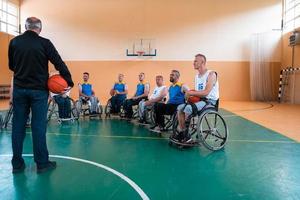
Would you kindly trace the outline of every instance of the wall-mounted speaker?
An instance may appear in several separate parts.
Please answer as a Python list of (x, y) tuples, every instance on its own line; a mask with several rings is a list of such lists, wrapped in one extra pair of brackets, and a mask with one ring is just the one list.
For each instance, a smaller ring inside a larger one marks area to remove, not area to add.
[(300, 32), (293, 32), (293, 33), (289, 38), (289, 45), (292, 46), (300, 45)]

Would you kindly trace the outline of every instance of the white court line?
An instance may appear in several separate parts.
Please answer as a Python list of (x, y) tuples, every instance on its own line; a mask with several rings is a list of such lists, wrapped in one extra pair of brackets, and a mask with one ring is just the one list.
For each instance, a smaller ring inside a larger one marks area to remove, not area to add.
[[(49, 155), (49, 157), (56, 158), (58, 158), (72, 160), (84, 163), (90, 164), (108, 171), (114, 174), (122, 179), (130, 185), (139, 195), (143, 200), (149, 200), (149, 198), (137, 184), (127, 177), (121, 173), (111, 168), (101, 164), (91, 161), (83, 159), (73, 157), (57, 155)], [(0, 154), (0, 157), (12, 157), (12, 154)], [(23, 154), (24, 157), (33, 157), (33, 154)]]
[(220, 115), (224, 118), (237, 117), (241, 117), (241, 116), (234, 114), (230, 115)]
[[(154, 140), (167, 140), (170, 138), (166, 137), (151, 137), (135, 136), (109, 135), (90, 134), (86, 135), (80, 134), (75, 133), (74, 135), (73, 133), (67, 134), (51, 132), (47, 132), (47, 135), (61, 136), (80, 137), (94, 137), (105, 138), (130, 139), (135, 139)], [(232, 139), (228, 139), (228, 142), (239, 142), (258, 143), (284, 143), (299, 144), (299, 142), (293, 140), (289, 141), (290, 140), (244, 140)], [(31, 132), (27, 131), (26, 134), (31, 134)], [(4, 131), (5, 133), (9, 133), (8, 131)]]

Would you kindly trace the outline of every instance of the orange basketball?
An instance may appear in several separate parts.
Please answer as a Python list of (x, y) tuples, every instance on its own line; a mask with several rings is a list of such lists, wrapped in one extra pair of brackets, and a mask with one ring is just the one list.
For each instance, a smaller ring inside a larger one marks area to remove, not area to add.
[(110, 93), (111, 96), (114, 96), (115, 94), (115, 90), (111, 90)]
[(192, 103), (196, 103), (200, 101), (200, 97), (192, 96), (191, 95), (188, 99), (188, 102)]
[[(200, 97), (195, 96), (191, 96), (188, 98), (188, 102), (191, 103), (196, 103), (200, 101)], [(194, 90), (189, 90), (192, 91), (196, 91)]]
[(63, 92), (65, 88), (69, 87), (68, 86), (67, 82), (59, 75), (57, 74), (55, 75), (54, 75), (50, 77), (49, 76), (48, 83), (48, 88), (52, 93), (59, 94)]

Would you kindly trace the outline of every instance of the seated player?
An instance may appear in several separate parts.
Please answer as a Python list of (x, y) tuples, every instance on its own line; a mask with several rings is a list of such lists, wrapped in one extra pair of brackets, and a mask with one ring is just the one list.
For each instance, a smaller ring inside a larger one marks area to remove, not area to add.
[(154, 105), (155, 119), (155, 125), (149, 129), (153, 130), (152, 131), (160, 133), (162, 131), (164, 131), (165, 123), (164, 115), (173, 115), (176, 111), (177, 110), (177, 106), (185, 102), (185, 94), (184, 94), (188, 89), (188, 87), (184, 84), (178, 82), (179, 80), (180, 75), (179, 71), (173, 69), (170, 75), (170, 81), (172, 84), (169, 88), (169, 99), (167, 103), (168, 104), (162, 103), (157, 103)]
[(138, 105), (141, 100), (145, 100), (148, 99), (148, 95), (149, 93), (150, 87), (149, 83), (144, 83), (145, 75), (143, 72), (139, 74), (139, 82), (137, 85), (137, 87), (135, 95), (130, 99), (125, 100), (124, 105), (123, 103), (125, 113), (125, 117), (128, 119), (131, 119), (133, 114), (133, 111), (132, 106), (134, 105)]
[(95, 95), (95, 93), (92, 87), (92, 86), (93, 85), (88, 82), (89, 78), (89, 74), (88, 72), (84, 72), (83, 75), (83, 82), (82, 84), (78, 84), (79, 90), (79, 99), (83, 105), (87, 103), (89, 106), (89, 110), (90, 114), (97, 114), (97, 107), (100, 106), (100, 103), (98, 99)]
[(115, 114), (120, 112), (120, 108), (123, 103), (127, 97), (128, 92), (128, 88), (126, 83), (123, 82), (124, 78), (124, 76), (123, 74), (119, 74), (118, 76), (118, 80), (113, 86), (110, 92), (111, 97), (112, 95), (111, 102), (111, 113), (114, 114)]
[(64, 119), (70, 119), (71, 117), (71, 101), (69, 97), (70, 93), (70, 91), (67, 91), (67, 92), (60, 94), (55, 94), (51, 92), (50, 93), (50, 97), (57, 103), (58, 107), (59, 118)]
[(139, 122), (142, 123), (146, 123), (145, 114), (145, 110), (150, 107), (152, 107), (155, 103), (160, 102), (162, 102), (165, 97), (166, 97), (167, 93), (168, 93), (167, 88), (164, 84), (163, 86), (163, 76), (159, 75), (157, 76), (156, 77), (156, 86), (152, 94), (149, 99), (150, 100), (145, 101), (145, 100), (140, 101), (139, 106), (139, 118), (140, 118)]
[[(194, 69), (198, 72), (195, 78), (195, 91), (186, 91), (186, 97), (187, 99), (191, 96), (199, 97), (199, 102), (194, 103), (198, 112), (207, 104), (217, 105), (215, 104), (219, 98), (219, 85), (216, 72), (207, 69), (206, 64), (206, 57), (201, 54), (196, 54), (194, 62)], [(186, 122), (187, 117), (193, 113), (193, 109), (191, 105), (183, 104), (178, 107), (178, 117), (179, 127), (178, 125), (179, 135), (174, 135), (172, 139), (183, 142), (191, 142), (191, 137), (186, 129), (185, 120)]]

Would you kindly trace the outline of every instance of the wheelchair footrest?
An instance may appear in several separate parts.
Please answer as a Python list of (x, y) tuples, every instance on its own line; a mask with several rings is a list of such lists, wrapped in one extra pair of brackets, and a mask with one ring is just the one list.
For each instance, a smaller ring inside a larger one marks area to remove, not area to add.
[(169, 144), (177, 144), (175, 145), (186, 147), (184, 146), (188, 147), (199, 146), (199, 142), (194, 140), (191, 141), (187, 143), (186, 142), (182, 142), (175, 140), (171, 137), (169, 139)]

